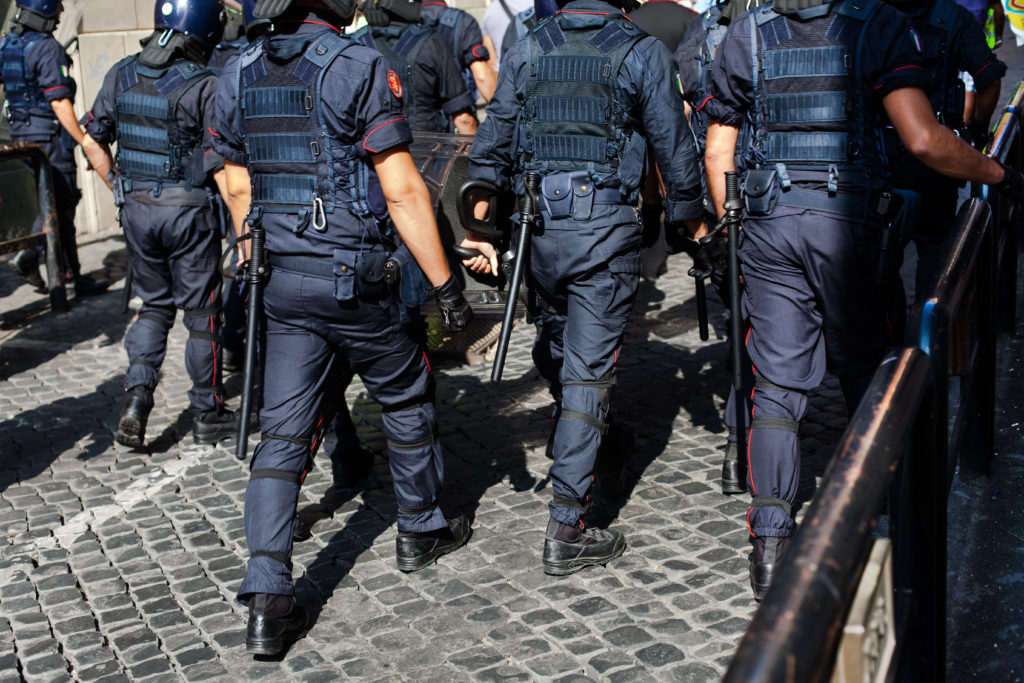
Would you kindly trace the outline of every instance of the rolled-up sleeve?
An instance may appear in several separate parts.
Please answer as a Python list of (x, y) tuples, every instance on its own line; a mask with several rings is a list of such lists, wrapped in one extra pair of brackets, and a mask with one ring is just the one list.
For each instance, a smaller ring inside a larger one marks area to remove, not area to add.
[(365, 156), (381, 153), (397, 146), (412, 142), (412, 133), (408, 121), (402, 113), (401, 103), (399, 96), (404, 87), (396, 73), (387, 66), (382, 57), (376, 57), (367, 67), (366, 76), (357, 100), (356, 122), (364, 133), (361, 141), (356, 148), (358, 153)]
[[(238, 73), (239, 65), (237, 56), (232, 56), (227, 63), (217, 86), (213, 102), (212, 122), (207, 127), (206, 134), (211, 154), (215, 154), (222, 159), (240, 165), (245, 165), (244, 147), (241, 137), (241, 115), (238, 103)], [(215, 170), (215, 167), (208, 167), (204, 158), (204, 167), (208, 170)], [(209, 163), (215, 163), (216, 158)]]
[(32, 45), (26, 55), (26, 65), (29, 71), (42, 90), (44, 99), (48, 102), (64, 99), (69, 99), (73, 97), (73, 86), (69, 73), (70, 61), (63, 47), (51, 35)]
[(753, 105), (752, 62), (750, 36), (750, 14), (745, 14), (735, 19), (729, 26), (713, 62), (711, 79), (713, 96), (705, 105), (704, 109), (710, 119), (726, 125), (738, 127), (743, 123), (745, 113)]
[(517, 146), (516, 127), (522, 104), (519, 94), (522, 89), (517, 84), (525, 82), (528, 59), (528, 41), (518, 41), (508, 50), (498, 75), (496, 91), (486, 109), (486, 117), (478, 128), (469, 156), (468, 178), (488, 181), (501, 188), (506, 187), (508, 178), (514, 166), (514, 156)]
[(116, 133), (115, 83), (119, 70), (124, 66), (125, 62), (117, 63), (106, 75), (104, 81), (92, 107), (82, 120), (87, 133), (95, 140), (102, 144), (110, 144), (115, 141)]

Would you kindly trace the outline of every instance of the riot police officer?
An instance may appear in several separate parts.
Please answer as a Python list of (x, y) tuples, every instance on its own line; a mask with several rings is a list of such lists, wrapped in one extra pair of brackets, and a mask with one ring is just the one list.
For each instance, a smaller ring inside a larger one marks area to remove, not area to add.
[(739, 255), (744, 279), (744, 301), (751, 326), (746, 345), (756, 373), (752, 422), (748, 440), (748, 483), (754, 498), (747, 519), (753, 544), (749, 577), (757, 600), (767, 591), (794, 530), (791, 509), (799, 478), (799, 423), (806, 411), (808, 391), (821, 383), (826, 366), (838, 377), (851, 415), (881, 358), (894, 341), (888, 317), (896, 289), (893, 282), (878, 281), (883, 230), (898, 229), (901, 207), (891, 188), (886, 139), (887, 118), (909, 150), (938, 172), (996, 185), (1019, 199), (1024, 188), (1021, 174), (981, 155), (938, 123), (922, 88), (926, 83), (919, 42), (903, 15), (877, 0), (775, 0), (731, 21), (713, 68), (714, 98), (706, 104), (710, 123), (705, 158), (712, 195), (721, 216), (726, 171), (733, 169), (739, 127), (748, 115), (755, 121), (746, 153), (745, 210)]
[[(590, 528), (582, 519), (591, 504), (591, 488), (598, 451), (608, 426), (610, 404), (615, 384), (615, 366), (624, 329), (638, 289), (640, 228), (636, 207), (650, 143), (667, 188), (667, 222), (697, 230), (702, 213), (701, 189), (695, 152), (679, 93), (666, 75), (672, 71), (672, 57), (663, 44), (637, 28), (623, 14), (621, 1), (573, 0), (514, 44), (503, 59), (499, 83), (470, 153), (469, 177), (505, 186), (514, 175), (512, 190), (522, 195), (524, 173), (540, 175), (539, 222), (532, 228), (529, 267), (530, 285), (547, 304), (533, 356), (539, 370), (550, 383), (561, 408), (553, 441), (552, 494), (543, 558), (545, 572), (566, 575), (589, 565), (603, 564), (624, 552), (625, 540), (620, 532)], [(463, 244), (485, 253), (464, 263), (476, 272), (497, 272), (493, 245), (472, 233)], [(476, 217), (486, 214), (487, 201), (477, 202)]]
[(475, 18), (464, 10), (447, 6), (444, 0), (424, 0), (421, 21), (436, 30), (449, 46), (457, 62), (461, 66), (466, 86), (475, 104), (478, 94), (488, 103), (493, 95), (496, 85), (496, 75), (489, 65), (490, 54), (483, 44), (483, 36), (479, 25)]
[[(968, 10), (953, 0), (888, 0), (891, 4), (907, 15), (922, 44), (924, 64), (928, 78), (927, 89), (929, 100), (941, 123), (981, 148), (987, 141), (990, 120), (999, 102), (1001, 81), (1007, 66), (998, 59), (988, 46), (982, 27)], [(917, 219), (910, 228), (917, 253), (915, 294), (920, 299), (937, 270), (942, 244), (955, 225), (959, 181), (933, 171), (902, 148), (894, 180), (896, 186), (929, 198), (920, 203)], [(977, 92), (975, 106), (967, 124), (964, 119), (965, 92), (961, 72), (970, 74)]]
[[(46, 151), (52, 167), (57, 219), (64, 269), (75, 285), (76, 294), (82, 296), (104, 292), (110, 283), (98, 283), (82, 273), (78, 256), (74, 220), (76, 207), (81, 196), (77, 186), (77, 172), (73, 148), (83, 140), (83, 133), (76, 120), (73, 110), (75, 84), (69, 74), (71, 62), (66, 50), (52, 35), (63, 8), (61, 0), (17, 0), (13, 27), (0, 44), (1, 80), (5, 90), (7, 115), (13, 140), (36, 143)], [(46, 291), (39, 270), (39, 251), (27, 248), (16, 255), (11, 264), (24, 279), (41, 291)], [(35, 234), (41, 231), (41, 223), (37, 220), (32, 229)]]
[(432, 285), (444, 318), (451, 329), (462, 329), (472, 313), (445, 261), (426, 188), (406, 148), (412, 137), (398, 97), (403, 83), (380, 55), (341, 33), (356, 12), (353, 0), (304, 1), (258, 0), (255, 16), (273, 20), (275, 31), (227, 67), (217, 95), (214, 148), (225, 157), (231, 207), (251, 203), (246, 224), (265, 230), (270, 272), (264, 292), (263, 376), (260, 421), (263, 437), (254, 454), (244, 510), (250, 560), (237, 596), (251, 608), (246, 637), (247, 650), (254, 654), (277, 654), (306, 629), (307, 615), (295, 602), (291, 570), (292, 533), (299, 487), (318, 444), (320, 419), (330, 412), (332, 364), (341, 363), (359, 373), (368, 391), (380, 404), (398, 507), (396, 554), (399, 570), (416, 571), (467, 542), (471, 530), (463, 514), (447, 520), (438, 505), (444, 467), (433, 403), (433, 382), (421, 350), (401, 330), (396, 302), (381, 278), (390, 249), (376, 226), (386, 211)]
[[(155, 30), (144, 42), (143, 51), (118, 62), (108, 73), (87, 118), (83, 147), (93, 167), (114, 191), (129, 255), (135, 293), (144, 303), (124, 339), (130, 363), (125, 378), (125, 397), (115, 439), (125, 446), (141, 446), (166, 350), (168, 333), (180, 308), (188, 334), (184, 362), (192, 383), (189, 395), (193, 419), (192, 433), (196, 443), (211, 444), (236, 433), (236, 415), (226, 408), (220, 368), (220, 314), (219, 235), (204, 171), (203, 134), (212, 121), (212, 106), (217, 80), (204, 66), (221, 33), (220, 6), (216, 0), (187, 0), (174, 3), (158, 1), (155, 5)], [(110, 154), (109, 143), (118, 145), (116, 160)]]
[(420, 23), (422, 4), (421, 0), (366, 0), (360, 8), (369, 24), (351, 35), (354, 39), (383, 54), (399, 77), (402, 84), (401, 99), (404, 113), (413, 130), (440, 132), (454, 132), (471, 135), (475, 133), (477, 125), (474, 115), (475, 99), (469, 94), (459, 66), (442, 36), (429, 26)]

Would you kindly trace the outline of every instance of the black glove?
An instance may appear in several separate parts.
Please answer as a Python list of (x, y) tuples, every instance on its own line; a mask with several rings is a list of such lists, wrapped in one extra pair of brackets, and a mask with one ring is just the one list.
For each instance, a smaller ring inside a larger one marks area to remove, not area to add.
[(661, 215), (663, 211), (663, 206), (660, 202), (656, 204), (643, 204), (641, 208), (642, 229), (641, 234), (641, 248), (648, 248), (652, 246), (657, 242), (660, 235), (661, 227)]
[(716, 271), (722, 268), (722, 264), (727, 262), (728, 239), (725, 232), (720, 231), (697, 242), (691, 240), (692, 244), (697, 246), (695, 250), (686, 252), (693, 258), (693, 265), (687, 273), (692, 277), (703, 279), (712, 278)]
[(1004, 179), (995, 188), (1002, 194), (1015, 201), (1024, 201), (1024, 176), (1019, 171), (1004, 164), (1000, 163), (1005, 173)]
[(698, 247), (697, 243), (688, 237), (688, 232), (684, 223), (669, 222), (667, 220), (664, 225), (665, 238), (668, 245), (670, 254), (676, 254), (684, 252), (692, 256), (692, 254)]
[(438, 287), (433, 288), (433, 292), (442, 317), (442, 325), (450, 332), (458, 332), (463, 330), (473, 317), (472, 309), (464, 297), (461, 288), (453, 274), (445, 283)]

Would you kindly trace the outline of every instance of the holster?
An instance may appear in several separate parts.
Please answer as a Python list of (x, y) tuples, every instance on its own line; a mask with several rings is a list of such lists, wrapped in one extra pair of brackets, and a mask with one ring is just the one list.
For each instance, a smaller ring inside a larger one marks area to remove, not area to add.
[(910, 190), (894, 189), (880, 195), (878, 211), (882, 218), (882, 229), (879, 241), (879, 256), (876, 274), (876, 286), (886, 287), (898, 277), (904, 250), (910, 240), (913, 228), (919, 216), (921, 196)]
[(781, 191), (776, 169), (748, 170), (744, 178), (744, 201), (747, 213), (752, 216), (766, 216), (771, 214), (777, 205)]
[[(108, 179), (112, 184), (113, 197), (115, 206), (119, 209), (125, 204), (125, 199), (126, 195), (130, 190), (130, 180), (125, 179), (124, 174), (114, 174), (112, 170), (108, 174)], [(129, 185), (126, 189), (126, 184)]]

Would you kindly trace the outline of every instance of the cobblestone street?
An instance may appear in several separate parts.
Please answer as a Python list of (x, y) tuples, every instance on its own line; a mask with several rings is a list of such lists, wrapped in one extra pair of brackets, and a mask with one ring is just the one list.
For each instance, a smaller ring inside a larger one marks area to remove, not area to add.
[[(233, 600), (247, 556), (241, 511), (248, 467), (233, 457), (233, 440), (214, 448), (193, 445), (183, 358), (185, 332), (180, 320), (173, 330), (144, 450), (132, 450), (113, 443), (126, 358), (121, 342), (130, 317), (119, 314), (122, 280), (104, 297), (73, 302), (70, 313), (57, 316), (4, 265), (0, 271), (0, 524), (7, 541), (0, 549), (0, 681), (189, 680), (513, 680), (710, 681), (720, 679), (755, 607), (747, 580), (746, 496), (725, 498), (717, 488), (725, 430), (720, 418), (728, 382), (722, 308), (712, 301), (712, 343), (698, 340), (693, 282), (685, 277), (686, 257), (672, 257), (669, 274), (643, 286), (619, 362), (619, 381), (613, 411), (638, 436), (626, 500), (599, 501), (590, 523), (622, 529), (630, 545), (622, 558), (563, 579), (544, 575), (540, 560), (549, 493), (544, 446), (550, 424), (550, 399), (531, 362), (532, 325), (516, 329), (503, 384), (489, 383), (490, 365), (435, 364), (438, 409), (446, 455), (446, 501), (474, 519), (470, 544), (423, 571), (405, 575), (394, 568), (395, 509), (377, 408), (357, 380), (347, 392), (364, 444), (376, 452), (375, 485), (344, 500), (330, 491), (325, 455), (304, 486), (300, 505), (337, 507), (332, 518), (316, 523), (311, 539), (296, 545), (294, 572), (301, 602), (315, 612), (313, 628), (282, 660), (255, 661), (244, 653), (245, 610)], [(805, 457), (801, 501), (808, 499), (846, 420), (838, 388), (833, 381), (811, 396), (812, 411), (801, 432)], [(125, 254), (119, 233), (108, 231), (82, 249), (85, 265), (119, 275)], [(241, 376), (226, 382), (236, 407)]]

